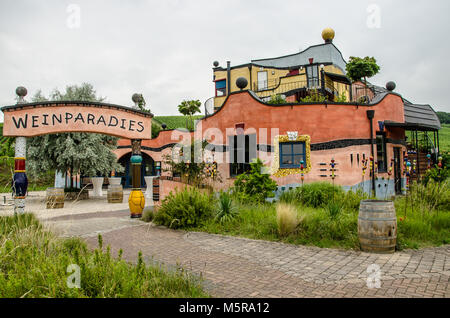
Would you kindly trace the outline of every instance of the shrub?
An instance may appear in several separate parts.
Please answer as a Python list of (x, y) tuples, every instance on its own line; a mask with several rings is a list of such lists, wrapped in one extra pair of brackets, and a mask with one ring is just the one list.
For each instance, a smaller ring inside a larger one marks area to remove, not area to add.
[(277, 226), (278, 232), (280, 236), (286, 236), (292, 233), (297, 227), (299, 223), (299, 220), (297, 215), (297, 211), (295, 207), (288, 204), (280, 203), (276, 205)]
[(237, 214), (237, 209), (234, 204), (232, 198), (230, 194), (222, 191), (219, 196), (218, 205), (218, 209), (215, 218), (215, 220), (221, 222), (219, 223), (224, 223), (230, 221), (234, 219), (238, 213)]
[(448, 179), (450, 176), (450, 169), (444, 167), (441, 169), (435, 167), (427, 171), (423, 180), (426, 185), (430, 180), (441, 183)]
[(285, 104), (288, 102), (279, 94), (273, 94), (270, 99), (267, 103), (270, 104), (276, 104), (274, 105), (281, 104)]
[(338, 186), (333, 186), (332, 184), (325, 182), (318, 182), (316, 183), (306, 184), (293, 190), (287, 191), (291, 193), (284, 194), (280, 197), (280, 201), (285, 202), (297, 202), (297, 203), (317, 208), (318, 207), (325, 207), (329, 202), (340, 199), (344, 196), (344, 192), (342, 188)]
[(238, 176), (234, 182), (234, 186), (233, 193), (239, 201), (243, 202), (247, 202), (251, 201), (253, 202), (260, 203), (264, 202), (267, 197), (273, 197), (274, 193), (273, 192), (277, 189), (277, 185), (275, 181), (270, 178), (269, 174), (263, 173), (264, 164), (259, 158), (250, 164), (250, 170), (245, 173)]
[(179, 228), (194, 227), (199, 225), (206, 219), (211, 218), (215, 204), (213, 195), (203, 193), (194, 187), (189, 188), (185, 187), (183, 190), (172, 193), (172, 192), (164, 199), (160, 208), (155, 218), (155, 222), (172, 228)]
[(314, 90), (309, 91), (309, 95), (306, 96), (302, 98), (300, 98), (300, 102), (305, 102), (303, 103), (312, 102), (323, 102), (328, 100), (328, 96), (323, 95), (323, 94), (316, 89), (312, 89)]

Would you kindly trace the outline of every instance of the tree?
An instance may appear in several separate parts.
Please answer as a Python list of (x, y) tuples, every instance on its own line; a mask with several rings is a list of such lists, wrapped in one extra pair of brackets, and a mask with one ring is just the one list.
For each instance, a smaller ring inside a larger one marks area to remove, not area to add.
[(367, 57), (363, 58), (351, 56), (349, 61), (346, 66), (347, 76), (351, 78), (354, 82), (360, 80), (364, 77), (364, 83), (367, 84), (367, 78), (376, 75), (380, 71), (380, 67), (378, 66), (374, 57)]
[[(201, 103), (199, 100), (188, 100), (190, 101), (183, 100), (181, 104), (178, 107), (179, 112), (185, 116), (189, 116), (189, 122), (192, 123), (192, 129), (193, 127), (192, 116), (196, 113), (201, 113), (200, 109)], [(188, 129), (189, 130), (187, 117), (186, 120), (186, 129)]]
[[(164, 163), (163, 171), (171, 172), (173, 177), (176, 173), (180, 175), (182, 181), (188, 184), (196, 186), (204, 185), (208, 179), (219, 182), (222, 181), (220, 174), (217, 169), (213, 167), (214, 163), (208, 163), (204, 161), (205, 150), (209, 145), (207, 141), (193, 140), (190, 145), (187, 145), (181, 148), (174, 148), (172, 154), (173, 155), (163, 155)], [(179, 155), (173, 156), (176, 152), (177, 150)], [(212, 169), (215, 169), (215, 173), (211, 173)], [(184, 151), (189, 151), (190, 153), (184, 153)]]
[(439, 112), (436, 112), (437, 115), (442, 125), (443, 124), (450, 124), (450, 113), (438, 111)]
[[(122, 166), (117, 162), (117, 158), (112, 152), (117, 146), (118, 137), (92, 133), (60, 133), (58, 134), (51, 134), (30, 138), (27, 143), (27, 166), (31, 173), (37, 173), (54, 169), (58, 171), (69, 172), (71, 176), (79, 173), (85, 175), (94, 176), (99, 174), (103, 175), (107, 175), (113, 170), (120, 172), (124, 170)], [(92, 85), (84, 82), (81, 86), (74, 85), (66, 87), (64, 92), (55, 89), (51, 94), (49, 99), (57, 101), (71, 100), (82, 101), (104, 101), (103, 97), (97, 97)], [(32, 97), (32, 102), (39, 102), (48, 100), (40, 90)], [(71, 189), (73, 186), (73, 181), (71, 177)]]

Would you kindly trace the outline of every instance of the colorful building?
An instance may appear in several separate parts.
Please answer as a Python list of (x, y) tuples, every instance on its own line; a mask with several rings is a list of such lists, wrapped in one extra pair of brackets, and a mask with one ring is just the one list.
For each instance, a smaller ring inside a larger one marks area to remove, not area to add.
[[(326, 28), (322, 35), (325, 43), (312, 46), (302, 52), (275, 58), (253, 60), (247, 64), (222, 68), (214, 61), (213, 75), (215, 84), (215, 96), (205, 103), (206, 116), (197, 122), (195, 131), (163, 130), (156, 138), (142, 141), (142, 151), (147, 164), (143, 164), (143, 175), (149, 174), (171, 176), (162, 169), (165, 155), (170, 155), (174, 146), (181, 140), (208, 140), (207, 160), (217, 163), (222, 182), (215, 187), (226, 188), (232, 184), (235, 176), (248, 170), (250, 162), (257, 157), (262, 159), (269, 173), (279, 186), (278, 193), (304, 183), (323, 181), (332, 182), (348, 189), (360, 189), (366, 192), (376, 191), (378, 198), (403, 193), (408, 179), (420, 176), (438, 158), (440, 122), (431, 106), (413, 104), (394, 91), (396, 85), (390, 81), (385, 88), (358, 82), (353, 84), (345, 75), (345, 63), (341, 53), (332, 42), (335, 31)], [(120, 140), (116, 153), (119, 161), (127, 164), (131, 152), (129, 140)], [(305, 101), (305, 97), (319, 93), (327, 99), (315, 102)], [(276, 104), (267, 102), (274, 95), (280, 95), (288, 102)]]
[(244, 88), (255, 92), (262, 100), (266, 101), (274, 95), (282, 95), (287, 101), (294, 102), (306, 97), (312, 91), (318, 91), (332, 100), (343, 95), (349, 100), (351, 99), (351, 82), (345, 75), (345, 67), (346, 63), (340, 51), (332, 42), (334, 38), (334, 31), (330, 29), (325, 29), (322, 34), (325, 43), (312, 46), (298, 53), (272, 58), (253, 60), (249, 63), (232, 67), (229, 61), (226, 68), (220, 67), (218, 62), (214, 62), (213, 75), (213, 80), (215, 84), (214, 109), (221, 107), (229, 94), (240, 90), (236, 84), (237, 77), (245, 77), (248, 81), (248, 85)]

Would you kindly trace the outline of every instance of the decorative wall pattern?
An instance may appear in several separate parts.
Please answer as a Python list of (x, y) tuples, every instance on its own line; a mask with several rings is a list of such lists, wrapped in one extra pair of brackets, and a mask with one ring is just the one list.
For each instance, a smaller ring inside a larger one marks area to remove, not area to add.
[(280, 150), (279, 144), (285, 142), (293, 142), (291, 141), (305, 142), (306, 162), (306, 168), (304, 169), (304, 173), (309, 173), (312, 167), (311, 164), (311, 152), (310, 135), (303, 135), (297, 136), (296, 140), (290, 140), (288, 135), (280, 135), (274, 137), (273, 147), (274, 153), (271, 168), (271, 174), (275, 177), (283, 177), (289, 175), (302, 173), (300, 168), (292, 169), (284, 169), (280, 168), (279, 156)]

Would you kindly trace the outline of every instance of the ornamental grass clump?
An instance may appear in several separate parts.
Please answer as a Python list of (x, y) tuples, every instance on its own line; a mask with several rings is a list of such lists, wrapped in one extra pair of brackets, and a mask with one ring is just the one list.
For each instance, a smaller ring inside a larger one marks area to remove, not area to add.
[(300, 222), (296, 208), (292, 205), (282, 203), (278, 203), (276, 207), (276, 215), (278, 234), (281, 236), (287, 236), (295, 231)]

